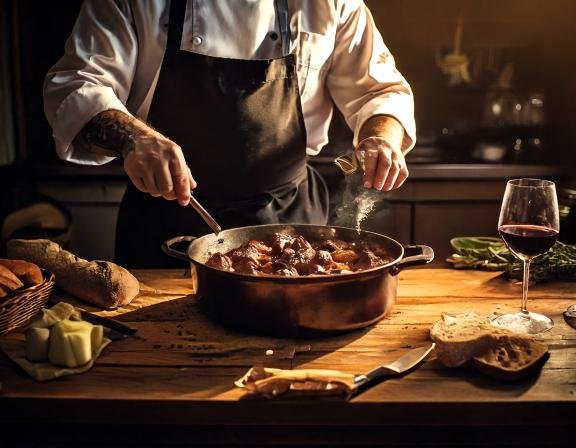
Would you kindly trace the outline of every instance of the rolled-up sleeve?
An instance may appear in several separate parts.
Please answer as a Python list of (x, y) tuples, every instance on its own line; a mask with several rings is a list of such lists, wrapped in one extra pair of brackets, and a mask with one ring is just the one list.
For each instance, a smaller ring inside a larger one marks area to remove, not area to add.
[(388, 115), (397, 119), (404, 126), (405, 134), (402, 149), (406, 151), (412, 148), (416, 139), (413, 95), (408, 83), (396, 67), (394, 58), (384, 43), (368, 9), (361, 1), (355, 2), (342, 2), (340, 14), (340, 23), (337, 30), (336, 41), (332, 63), (327, 79), (327, 86), (334, 101), (343, 114), (349, 126), (354, 132), (354, 145), (357, 144), (359, 131), (366, 120), (375, 115)]
[(66, 43), (65, 54), (48, 72), (44, 84), (44, 107), (46, 116), (52, 128), (57, 152), (62, 159), (82, 164), (103, 164), (113, 159), (87, 152), (74, 141), (77, 134), (92, 117), (105, 110), (116, 109), (129, 113), (125, 106), (133, 79), (137, 55), (137, 38), (133, 27), (130, 6), (128, 0), (86, 0), (81, 9), (73, 31)]

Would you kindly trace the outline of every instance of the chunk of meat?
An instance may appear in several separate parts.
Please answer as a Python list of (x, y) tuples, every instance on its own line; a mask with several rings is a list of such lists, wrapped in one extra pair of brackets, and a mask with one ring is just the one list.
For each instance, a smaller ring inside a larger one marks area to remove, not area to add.
[(380, 258), (369, 249), (365, 249), (360, 252), (359, 256), (354, 265), (354, 270), (364, 270), (369, 269), (383, 265), (386, 262)]
[(333, 259), (329, 251), (323, 250), (318, 250), (315, 255), (313, 259), (314, 262), (321, 266), (325, 267), (330, 265), (333, 261)]
[(279, 261), (285, 262), (285, 264), (290, 265), (294, 263), (296, 255), (296, 251), (289, 247), (288, 247), (283, 250), (283, 251), (278, 258), (278, 262)]
[(297, 276), (298, 274), (297, 270), (291, 265), (281, 260), (277, 260), (277, 261), (273, 263), (273, 274), (277, 275), (286, 276)]
[(327, 251), (332, 252), (343, 248), (344, 244), (344, 242), (338, 240), (336, 241), (328, 239), (324, 241), (319, 244), (318, 249)]
[(301, 235), (293, 235), (286, 233), (278, 232), (273, 235), (269, 242), (257, 240), (250, 240), (244, 244), (223, 254), (217, 253), (211, 256), (206, 264), (219, 269), (253, 275), (275, 275), (288, 276), (309, 275), (342, 274), (373, 268), (391, 261), (390, 257), (382, 247), (365, 241), (353, 242), (347, 242), (340, 240), (332, 240), (316, 241), (312, 244)]
[(253, 246), (243, 245), (235, 249), (234, 249), (227, 253), (235, 264), (237, 262), (244, 259), (251, 259), (257, 264), (260, 257), (258, 250)]
[(259, 275), (259, 269), (260, 267), (258, 263), (251, 258), (245, 257), (247, 258), (240, 259), (235, 262), (234, 265), (236, 272), (243, 274), (255, 275)]
[(267, 245), (262, 242), (255, 240), (250, 240), (247, 244), (248, 248), (257, 250), (258, 256), (258, 261), (260, 265), (261, 265), (272, 260), (272, 251), (273, 253), (272, 247)]
[(249, 247), (251, 247), (255, 249), (261, 254), (271, 254), (273, 250), (271, 246), (266, 245), (264, 242), (256, 240), (250, 240), (245, 244)]
[(344, 263), (349, 263), (353, 262), (358, 258), (358, 254), (354, 251), (349, 249), (339, 249), (331, 254), (334, 261)]
[(302, 236), (297, 236), (293, 241), (291, 244), (291, 248), (297, 251), (312, 249), (312, 245)]
[(291, 245), (294, 239), (292, 236), (284, 233), (275, 233), (272, 237), (271, 246), (274, 254), (278, 254), (282, 253), (287, 246)]
[(274, 270), (274, 262), (271, 261), (266, 263), (261, 267), (261, 272), (264, 274), (273, 274)]
[(316, 255), (316, 251), (311, 247), (304, 249), (297, 252), (294, 258), (293, 265), (296, 269), (300, 275), (307, 275), (310, 273), (310, 269), (313, 264), (318, 264), (313, 261)]
[(230, 271), (230, 272), (234, 271), (232, 260), (227, 255), (217, 252), (210, 256), (206, 263), (206, 265), (214, 268), (226, 271)]

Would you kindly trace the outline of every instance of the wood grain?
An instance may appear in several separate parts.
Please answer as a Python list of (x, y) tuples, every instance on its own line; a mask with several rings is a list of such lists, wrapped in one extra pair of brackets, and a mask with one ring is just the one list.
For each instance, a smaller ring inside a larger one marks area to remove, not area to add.
[[(83, 410), (67, 417), (77, 422), (117, 423), (120, 411), (130, 409), (124, 419), (133, 423), (208, 424), (245, 424), (257, 417), (259, 424), (361, 424), (392, 425), (431, 422), (438, 425), (462, 425), (473, 415), (476, 423), (521, 425), (537, 421), (552, 425), (569, 425), (576, 410), (576, 332), (563, 321), (561, 312), (576, 301), (576, 286), (571, 283), (538, 284), (531, 288), (529, 308), (551, 316), (556, 321), (553, 330), (538, 337), (550, 346), (550, 357), (537, 378), (510, 384), (497, 382), (468, 367), (448, 370), (432, 357), (419, 369), (401, 378), (384, 381), (348, 403), (331, 399), (292, 400), (282, 399), (271, 401), (250, 399), (232, 383), (255, 364), (284, 368), (331, 368), (353, 373), (360, 373), (392, 360), (427, 341), (430, 325), (446, 312), (474, 311), (485, 315), (517, 309), (520, 302), (520, 285), (503, 279), (499, 273), (437, 269), (414, 269), (401, 272), (398, 301), (390, 315), (374, 326), (335, 337), (301, 340), (257, 337), (228, 330), (211, 321), (200, 312), (188, 272), (152, 270), (134, 272), (142, 284), (142, 294), (128, 306), (114, 311), (98, 311), (83, 304), (84, 308), (118, 319), (138, 329), (137, 337), (113, 342), (88, 373), (45, 383), (37, 383), (26, 376), (4, 357), (0, 355), (0, 421), (22, 422), (34, 416), (56, 421), (61, 418), (53, 410)], [(3, 336), (3, 341), (16, 344), (23, 342), (21, 332)], [(375, 410), (392, 417), (383, 420), (373, 414)], [(63, 299), (74, 302), (73, 298), (63, 295)]]

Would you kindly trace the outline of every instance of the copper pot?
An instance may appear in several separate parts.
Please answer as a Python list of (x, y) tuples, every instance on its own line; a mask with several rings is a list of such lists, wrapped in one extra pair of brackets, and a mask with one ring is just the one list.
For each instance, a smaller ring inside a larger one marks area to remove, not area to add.
[[(303, 337), (334, 334), (355, 330), (377, 322), (389, 313), (396, 300), (398, 279), (397, 275), (402, 268), (429, 263), (434, 257), (432, 248), (423, 245), (404, 247), (393, 239), (377, 233), (333, 226), (272, 224), (231, 229), (197, 238), (189, 236), (179, 236), (166, 241), (161, 248), (166, 254), (185, 261), (189, 261), (197, 282), (196, 289), (203, 310), (214, 319), (224, 325), (244, 332), (281, 337)], [(205, 265), (205, 261), (215, 252), (226, 252), (243, 244), (252, 239), (268, 240), (276, 231), (302, 235), (309, 241), (336, 239), (347, 241), (362, 241), (385, 248), (393, 259), (390, 263), (370, 269), (353, 273), (316, 276), (285, 277), (281, 276), (258, 276), (222, 271)], [(186, 252), (177, 251), (172, 246), (182, 241), (189, 242)]]

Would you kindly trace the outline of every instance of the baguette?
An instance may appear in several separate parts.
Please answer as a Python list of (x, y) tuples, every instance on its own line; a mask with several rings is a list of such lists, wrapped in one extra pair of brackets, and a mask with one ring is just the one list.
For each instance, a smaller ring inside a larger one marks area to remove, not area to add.
[(33, 240), (13, 239), (8, 241), (7, 252), (9, 257), (21, 259), (34, 263), (43, 268), (54, 273), (57, 286), (67, 292), (85, 301), (101, 307), (109, 309), (128, 304), (139, 292), (139, 284), (137, 279), (123, 267), (108, 261), (89, 261), (78, 257), (62, 248), (57, 244), (49, 240)]
[(471, 361), (478, 370), (483, 373), (498, 379), (509, 380), (521, 379), (535, 372), (544, 362), (547, 358), (547, 347), (528, 336), (520, 334), (501, 328), (493, 326), (488, 318), (480, 316), (475, 313), (465, 313), (457, 315), (444, 314), (441, 320), (435, 323), (430, 330), (431, 339), (436, 343), (436, 354), (441, 363), (449, 367), (457, 367)]

